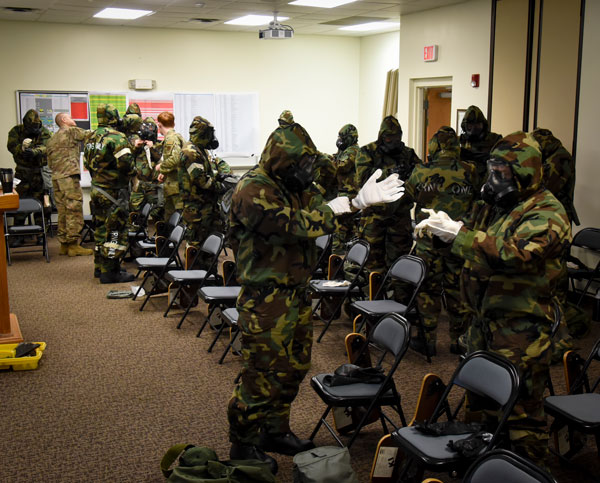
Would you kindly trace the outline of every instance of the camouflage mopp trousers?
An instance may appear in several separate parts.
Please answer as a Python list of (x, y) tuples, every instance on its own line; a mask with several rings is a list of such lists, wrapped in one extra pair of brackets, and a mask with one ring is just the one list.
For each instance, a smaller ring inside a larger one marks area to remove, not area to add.
[(80, 234), (84, 224), (83, 215), (83, 195), (80, 183), (79, 174), (52, 180), (56, 206), (58, 214), (58, 229), (57, 237), (60, 243), (65, 244), (70, 244), (78, 242)]
[[(95, 224), (95, 254), (94, 258), (95, 268), (100, 268), (101, 273), (118, 272), (121, 260), (127, 250), (128, 238), (128, 231), (127, 226), (129, 213), (128, 210), (116, 205), (93, 187), (92, 186), (91, 197), (91, 206)], [(106, 192), (114, 198), (119, 200), (119, 190), (103, 188)]]
[(243, 286), (237, 301), (237, 308), (239, 312), (238, 325), (242, 335), (243, 366), (240, 384), (235, 388), (228, 409), (231, 442), (247, 445), (259, 444), (260, 433), (279, 434), (289, 432), (290, 407), (299, 391), (299, 387), (310, 367), (313, 328), (311, 317), (311, 308), (306, 288), (264, 287), (260, 288)]

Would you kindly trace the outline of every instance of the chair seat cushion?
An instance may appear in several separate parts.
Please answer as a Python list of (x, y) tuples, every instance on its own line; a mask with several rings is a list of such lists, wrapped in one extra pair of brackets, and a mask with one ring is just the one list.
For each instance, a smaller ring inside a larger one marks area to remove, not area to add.
[(566, 418), (572, 419), (583, 426), (587, 426), (600, 425), (600, 394), (596, 393), (579, 394), (555, 396), (550, 396), (544, 399), (544, 407), (551, 415), (559, 414)]
[[(333, 282), (330, 280), (310, 280), (310, 288), (314, 291), (320, 293), (337, 293), (342, 294), (348, 291), (348, 286), (340, 286), (336, 287), (324, 286), (328, 282)], [(356, 286), (352, 289), (351, 293), (356, 294), (361, 293), (360, 288)]]
[(445, 464), (460, 459), (459, 454), (448, 448), (448, 444), (451, 440), (455, 441), (467, 438), (471, 433), (467, 433), (460, 435), (449, 435), (435, 436), (424, 434), (412, 426), (400, 428), (392, 433), (393, 439), (397, 442), (412, 455), (416, 455), (422, 458), (429, 464)]
[(192, 282), (196, 281), (200, 282), (204, 280), (206, 277), (207, 272), (204, 270), (173, 270), (166, 273), (165, 279), (176, 282)]
[(28, 225), (12, 226), (8, 227), (8, 233), (13, 234), (39, 233), (43, 232), (42, 226), (34, 224), (35, 225)]
[[(333, 374), (319, 374), (311, 378), (311, 385), (320, 396), (329, 404), (336, 405), (336, 403), (345, 404), (350, 400), (363, 400), (370, 401), (377, 393), (382, 384), (370, 384), (362, 383), (334, 386), (329, 386), (324, 383), (324, 378)], [(381, 400), (384, 401), (389, 398), (393, 398), (393, 392), (390, 388), (381, 396)]]
[(129, 231), (128, 234), (129, 239), (145, 239), (147, 236), (148, 235), (144, 232)]
[(383, 315), (389, 313), (396, 313), (400, 315), (404, 315), (407, 307), (400, 303), (393, 300), (368, 300), (366, 301), (358, 301), (351, 304), (352, 309), (369, 316)]
[[(136, 265), (141, 269), (151, 270), (154, 269), (159, 269), (165, 267), (169, 261), (169, 258), (165, 257), (139, 257), (135, 259)], [(173, 261), (168, 265), (177, 268), (177, 262)]]
[(150, 250), (155, 249), (156, 246), (155, 243), (146, 241), (145, 240), (141, 240), (137, 242), (137, 246), (145, 250)]
[(241, 286), (212, 286), (208, 287), (202, 287), (198, 292), (199, 296), (206, 302), (217, 302), (235, 301), (237, 298), (241, 289)]

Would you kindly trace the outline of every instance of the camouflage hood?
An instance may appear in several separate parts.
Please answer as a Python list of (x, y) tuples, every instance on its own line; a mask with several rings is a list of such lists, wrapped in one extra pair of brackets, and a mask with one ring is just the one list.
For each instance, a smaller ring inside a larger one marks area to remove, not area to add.
[(280, 115), (278, 121), (279, 125), (282, 127), (288, 127), (294, 124), (294, 120), (292, 112), (289, 110), (284, 110)]
[(141, 110), (138, 104), (137, 103), (133, 103), (129, 105), (126, 111), (126, 115), (130, 114), (134, 114), (140, 116), (142, 115)]
[(114, 105), (110, 104), (99, 104), (97, 107), (97, 118), (99, 126), (111, 126), (116, 127), (119, 123), (119, 113), (117, 109)]
[(542, 174), (541, 151), (538, 143), (531, 134), (525, 133), (520, 130), (503, 138), (495, 145), (490, 154), (490, 156), (503, 161), (511, 167), (518, 186), (521, 199), (525, 199), (538, 190), (541, 186)]
[(23, 118), (23, 124), (26, 131), (30, 131), (41, 128), (41, 120), (37, 111), (33, 109), (29, 109), (25, 114)]
[(542, 128), (538, 128), (531, 133), (534, 138), (539, 144), (542, 155), (542, 159), (546, 159), (562, 147), (562, 143), (556, 138), (550, 130)]
[(283, 173), (301, 159), (303, 155), (317, 155), (318, 151), (306, 130), (300, 124), (292, 123), (274, 130), (269, 137), (260, 158), (259, 165), (267, 174), (274, 178), (282, 179)]
[(205, 148), (207, 147), (208, 143), (212, 140), (214, 132), (214, 126), (206, 119), (201, 116), (196, 116), (190, 125), (189, 132), (191, 142), (198, 147)]
[(358, 142), (358, 133), (357, 129), (354, 125), (350, 124), (346, 124), (339, 130), (338, 136), (346, 141), (348, 146), (352, 146)]
[(140, 115), (129, 113), (124, 116), (122, 120), (122, 127), (125, 133), (130, 134), (138, 132), (140, 128), (142, 123), (142, 119)]
[(476, 123), (482, 122), (483, 128), (481, 136), (483, 138), (489, 131), (489, 124), (487, 120), (481, 110), (477, 106), (471, 105), (466, 111), (463, 119), (461, 123), (461, 128), (463, 132), (466, 132), (466, 126), (467, 122)]
[(380, 128), (378, 135), (378, 142), (381, 142), (384, 135), (394, 135), (399, 133), (402, 134), (402, 130), (398, 120), (392, 116), (388, 116), (383, 119)]
[(432, 159), (435, 159), (440, 156), (447, 156), (458, 157), (460, 154), (460, 146), (458, 138), (454, 129), (448, 126), (442, 126), (433, 136), (428, 145), (428, 152)]

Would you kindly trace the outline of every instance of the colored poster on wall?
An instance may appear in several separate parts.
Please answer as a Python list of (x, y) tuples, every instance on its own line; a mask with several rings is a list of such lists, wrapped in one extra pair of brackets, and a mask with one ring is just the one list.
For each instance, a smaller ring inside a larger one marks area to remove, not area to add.
[(56, 115), (62, 112), (69, 114), (76, 122), (78, 126), (86, 129), (90, 129), (89, 118), (88, 97), (87, 92), (37, 91), (17, 91), (18, 107), (18, 121), (22, 123), (22, 118), (28, 110), (33, 109), (38, 112), (44, 126), (52, 132), (56, 132), (59, 129), (55, 122)]
[[(128, 105), (135, 103), (139, 106), (142, 114), (141, 118), (151, 117), (156, 121), (159, 114), (166, 111), (173, 113), (173, 94), (169, 93), (149, 93), (147, 94), (136, 94), (130, 95)], [(162, 141), (163, 137), (159, 132), (158, 139)]]
[(127, 94), (123, 93), (107, 93), (95, 92), (89, 94), (91, 129), (94, 130), (98, 127), (97, 116), (97, 106), (102, 103), (115, 105), (114, 106), (118, 109), (120, 117), (124, 115), (127, 107)]

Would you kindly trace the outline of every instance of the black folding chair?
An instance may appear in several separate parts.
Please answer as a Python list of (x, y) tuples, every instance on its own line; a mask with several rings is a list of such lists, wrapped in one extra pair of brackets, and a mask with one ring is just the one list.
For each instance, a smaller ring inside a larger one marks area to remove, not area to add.
[(528, 460), (510, 451), (503, 449), (497, 449), (484, 454), (472, 464), (462, 480), (462, 483), (505, 483), (512, 482), (535, 483), (556, 483), (556, 480), (549, 474)]
[[(370, 252), (370, 247), (369, 243), (363, 240), (356, 240), (350, 247), (342, 262), (336, 271), (333, 277), (336, 280), (311, 280), (309, 283), (310, 288), (314, 294), (318, 296), (318, 300), (312, 312), (313, 318), (316, 314), (322, 322), (326, 323), (316, 342), (320, 342), (331, 323), (335, 318), (336, 314), (346, 300), (353, 297), (358, 298), (363, 298), (362, 291), (358, 284)], [(331, 313), (327, 320), (322, 317), (319, 311), (324, 299), (331, 296), (335, 297), (337, 305), (331, 309)], [(351, 279), (347, 281), (343, 279), (343, 268), (346, 262), (354, 264), (357, 268)], [(331, 283), (343, 283), (343, 285), (334, 285)], [(336, 279), (341, 275), (340, 280)]]
[(175, 211), (170, 217), (167, 222), (160, 221), (156, 223), (156, 234), (151, 237), (146, 237), (145, 239), (137, 241), (137, 247), (149, 254), (152, 253), (158, 253), (161, 247), (161, 243), (165, 242), (172, 231), (181, 221), (181, 213)]
[(95, 234), (95, 226), (93, 216), (90, 214), (84, 214), (83, 219), (84, 225), (81, 234), (81, 243), (89, 242), (93, 242)]
[(327, 235), (323, 235), (316, 238), (315, 243), (319, 252), (318, 259), (313, 270), (311, 278), (314, 279), (321, 279), (325, 278), (327, 270), (327, 261), (329, 257), (331, 251), (332, 237), (331, 233)]
[[(6, 248), (6, 253), (8, 265), (12, 265), (11, 253), (16, 247), (11, 247), (11, 239), (17, 239), (21, 241), (18, 252), (28, 252), (41, 251), (49, 264), (50, 260), (47, 243), (47, 229), (44, 211), (40, 202), (33, 198), (21, 198), (19, 201), (19, 207), (13, 211), (6, 211), (4, 214), (4, 224)], [(32, 236), (36, 238), (30, 243), (24, 241), (24, 237)], [(12, 217), (13, 221), (13, 225), (8, 225), (7, 218)], [(18, 220), (20, 223), (16, 224)]]
[(385, 434), (389, 434), (386, 421), (396, 428), (396, 424), (382, 411), (382, 407), (390, 407), (399, 415), (402, 425), (407, 426), (401, 403), (400, 396), (394, 383), (393, 376), (408, 347), (410, 336), (410, 325), (404, 318), (396, 314), (386, 314), (377, 324), (359, 353), (356, 360), (360, 359), (364, 351), (368, 350), (369, 344), (381, 350), (381, 355), (375, 367), (381, 367), (385, 357), (389, 354), (393, 359), (383, 381), (379, 383), (366, 383), (362, 382), (344, 385), (327, 385), (333, 374), (319, 374), (311, 378), (311, 386), (327, 406), (310, 437), (312, 441), (322, 425), (326, 427), (340, 446), (345, 446), (326, 420), (328, 414), (335, 407), (355, 407), (367, 408), (348, 443), (348, 448), (352, 445), (359, 433), (371, 414), (375, 409), (379, 410), (380, 420)]
[[(571, 252), (573, 247), (584, 249), (594, 253), (594, 257), (599, 257), (595, 267), (589, 267), (578, 258), (571, 253), (567, 260), (571, 264), (568, 267), (568, 274), (573, 292), (580, 294), (577, 303), (578, 307), (583, 300), (593, 281), (600, 282), (600, 228), (584, 228), (575, 235), (571, 244)], [(580, 292), (575, 286), (575, 280), (587, 280), (585, 287)]]
[[(224, 322), (223, 327), (226, 326), (230, 328), (230, 338), (228, 343), (225, 349), (220, 358), (218, 363), (222, 364), (225, 358), (228, 353), (234, 346), (239, 336), (240, 332), (237, 324), (238, 320), (239, 314), (236, 308), (227, 308), (221, 312), (221, 320)], [(211, 348), (212, 351), (212, 347), (218, 338), (218, 335), (213, 341)]]
[[(165, 278), (168, 282), (177, 284), (178, 286), (163, 316), (166, 317), (176, 301), (178, 296), (183, 289), (194, 287), (196, 291), (207, 283), (216, 281), (216, 277), (218, 258), (223, 248), (224, 242), (224, 235), (221, 233), (212, 233), (206, 239), (197, 251), (187, 270), (171, 270), (167, 271)], [(206, 269), (193, 269), (198, 258), (203, 255), (206, 255)], [(186, 312), (189, 312), (194, 302), (194, 297), (189, 297), (189, 302), (186, 307)], [(181, 322), (177, 327), (181, 327)]]
[(140, 211), (136, 213), (132, 213), (131, 220), (132, 223), (135, 223), (135, 230), (128, 230), (128, 239), (129, 247), (136, 244), (137, 241), (146, 239), (148, 236), (147, 229), (148, 219), (153, 206), (151, 203), (145, 203), (142, 207)]
[(177, 269), (182, 267), (182, 261), (179, 254), (179, 248), (185, 233), (185, 228), (182, 226), (177, 226), (172, 232), (168, 239), (169, 243), (166, 243), (158, 257), (139, 257), (135, 259), (135, 263), (140, 271), (145, 271), (144, 277), (136, 293), (133, 298), (135, 300), (147, 281), (151, 276), (155, 279), (150, 290), (146, 293), (146, 297), (139, 310), (142, 311), (151, 296), (158, 292), (159, 284), (164, 281), (164, 277), (167, 271), (173, 269)]
[[(461, 361), (436, 408), (431, 418), (427, 421), (426, 425), (435, 424), (444, 413), (450, 421), (455, 420), (465, 397), (459, 398), (455, 397), (461, 388), (477, 395), (485, 401), (486, 407), (498, 412), (498, 423), (493, 427), (485, 428), (491, 435), (480, 451), (470, 458), (448, 447), (449, 442), (464, 439), (474, 434), (478, 430), (466, 431), (462, 434), (453, 434), (433, 435), (422, 432), (415, 426), (403, 427), (393, 432), (392, 437), (407, 457), (400, 475), (400, 482), (406, 476), (412, 464), (416, 464), (421, 472), (425, 469), (434, 472), (451, 471), (462, 475), (473, 461), (482, 454), (495, 448), (505, 437), (505, 425), (519, 395), (519, 377), (516, 367), (507, 359), (497, 354), (484, 351), (477, 351), (468, 355)], [(460, 401), (453, 410), (450, 401)]]
[[(350, 306), (351, 313), (360, 314), (362, 321), (354, 328), (354, 332), (361, 332), (365, 324), (370, 325), (386, 313), (396, 313), (414, 322), (416, 321), (419, 335), (425, 341), (425, 336), (423, 324), (418, 309), (416, 298), (426, 274), (426, 265), (422, 259), (413, 255), (403, 255), (396, 260), (389, 269), (382, 282), (379, 289), (372, 300), (362, 300), (354, 302)], [(409, 298), (402, 303), (395, 300), (388, 299), (386, 295), (389, 288), (389, 282), (408, 284), (413, 288)], [(427, 350), (427, 361), (431, 362), (430, 355)]]

